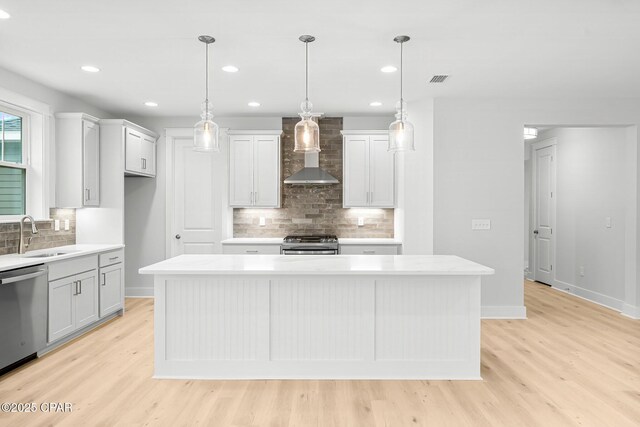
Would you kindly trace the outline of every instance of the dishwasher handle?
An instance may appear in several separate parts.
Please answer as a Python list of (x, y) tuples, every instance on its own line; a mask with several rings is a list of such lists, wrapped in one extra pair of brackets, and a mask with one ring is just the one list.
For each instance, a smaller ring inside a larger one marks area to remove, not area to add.
[(43, 275), (47, 273), (47, 271), (45, 270), (39, 270), (39, 271), (32, 273), (24, 275), (6, 278), (1, 278), (0, 281), (0, 285), (9, 284), (38, 277)]

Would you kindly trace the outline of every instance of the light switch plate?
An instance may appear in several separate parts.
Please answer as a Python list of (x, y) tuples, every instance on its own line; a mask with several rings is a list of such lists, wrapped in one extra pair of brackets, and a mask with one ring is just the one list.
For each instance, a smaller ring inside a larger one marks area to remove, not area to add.
[(54, 231), (60, 231), (60, 221), (61, 220), (58, 219), (54, 220)]
[(263, 216), (259, 217), (259, 224), (260, 226), (264, 226), (266, 225), (266, 221), (265, 217), (261, 217)]
[(64, 230), (67, 231), (69, 230), (70, 226), (69, 219), (65, 219), (64, 222)]
[(364, 218), (362, 217), (358, 217), (357, 222), (357, 224), (359, 227), (364, 226)]
[(472, 230), (490, 230), (491, 228), (491, 220), (489, 219), (472, 219), (472, 224), (471, 226)]

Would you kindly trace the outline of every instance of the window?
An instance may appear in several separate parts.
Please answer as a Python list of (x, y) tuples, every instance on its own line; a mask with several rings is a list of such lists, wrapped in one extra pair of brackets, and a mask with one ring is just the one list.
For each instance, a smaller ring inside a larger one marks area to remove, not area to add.
[(7, 110), (3, 107), (0, 111), (0, 215), (23, 215), (26, 211), (26, 174), (27, 166), (25, 160), (26, 134), (27, 124), (26, 116), (14, 111)]

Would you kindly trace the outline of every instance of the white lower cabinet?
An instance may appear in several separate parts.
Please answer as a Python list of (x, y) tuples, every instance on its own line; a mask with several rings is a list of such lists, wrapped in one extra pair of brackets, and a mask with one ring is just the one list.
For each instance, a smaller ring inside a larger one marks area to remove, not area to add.
[(49, 282), (48, 342), (52, 342), (88, 325), (98, 320), (98, 302), (97, 269), (91, 270)]
[(280, 254), (280, 244), (263, 244), (259, 245), (243, 244), (223, 244), (223, 254), (257, 254), (255, 255), (264, 254)]
[(99, 303), (99, 316), (102, 318), (124, 308), (124, 271), (122, 261), (123, 255), (122, 251), (105, 254), (100, 256), (100, 270)]

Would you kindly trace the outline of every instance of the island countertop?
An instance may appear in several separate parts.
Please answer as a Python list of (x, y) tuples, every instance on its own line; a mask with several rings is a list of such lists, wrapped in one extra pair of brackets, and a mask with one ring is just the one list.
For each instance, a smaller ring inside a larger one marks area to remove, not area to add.
[(453, 255), (334, 255), (330, 256), (288, 255), (208, 255), (181, 255), (140, 269), (139, 274), (172, 275), (249, 275), (268, 274), (291, 275), (434, 275), (455, 275), (459, 276), (488, 275), (495, 274), (493, 269)]

